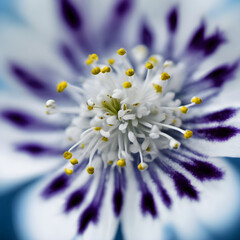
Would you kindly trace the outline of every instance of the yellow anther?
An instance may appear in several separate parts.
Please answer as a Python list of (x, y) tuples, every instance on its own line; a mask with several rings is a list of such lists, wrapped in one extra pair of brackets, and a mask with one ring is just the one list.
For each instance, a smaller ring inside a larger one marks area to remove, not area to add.
[(123, 106), (124, 111), (125, 110), (127, 110), (127, 105), (125, 103)]
[(108, 66), (106, 66), (102, 68), (101, 71), (103, 73), (110, 72), (111, 70), (112, 69)]
[(107, 162), (109, 163), (107, 164), (112, 165), (113, 163), (113, 161), (111, 160)]
[(149, 145), (146, 150), (148, 152), (152, 151), (151, 150), (151, 147)]
[(90, 58), (89, 58), (84, 62), (88, 65), (91, 65), (94, 61), (94, 59)]
[(87, 104), (87, 106), (89, 111), (93, 110), (94, 107)]
[(126, 88), (131, 88), (132, 86), (131, 82), (126, 81), (123, 83), (123, 87)]
[(177, 142), (173, 147), (174, 149), (178, 149), (179, 148), (179, 144)]
[(65, 168), (65, 172), (67, 175), (71, 175), (73, 172), (73, 170), (71, 169)]
[(127, 70), (126, 73), (127, 76), (132, 76), (136, 73), (135, 72), (133, 68), (131, 68)]
[(164, 80), (162, 81), (170, 79), (170, 75), (168, 73), (164, 72), (161, 74), (161, 80)]
[(63, 82), (58, 83), (57, 88), (57, 92), (60, 93), (64, 91), (67, 87), (67, 85), (68, 85), (66, 81), (61, 81)]
[(94, 127), (95, 132), (96, 131), (99, 131), (103, 128), (99, 127)]
[(173, 122), (174, 125), (176, 123), (176, 119), (174, 119)]
[(145, 67), (148, 69), (153, 69), (154, 65), (152, 63), (148, 62), (145, 64)]
[(188, 139), (192, 137), (193, 136), (193, 132), (190, 130), (186, 130), (184, 134), (184, 138)]
[(66, 159), (71, 159), (72, 157), (72, 153), (68, 151), (67, 151), (63, 153), (63, 157)]
[(94, 53), (90, 55), (89, 54), (89, 58), (94, 59), (92, 60), (98, 61), (98, 55)]
[(106, 137), (102, 137), (102, 141), (107, 142), (108, 142), (108, 138)]
[(101, 69), (98, 67), (96, 67), (92, 69), (91, 73), (94, 75), (96, 75), (100, 73)]
[(184, 106), (183, 105), (180, 109), (181, 112), (185, 114), (188, 112), (188, 108)]
[(158, 61), (157, 60), (154, 56), (150, 56), (149, 59), (152, 63), (156, 65)]
[(115, 63), (115, 60), (113, 59), (109, 59), (108, 62), (111, 66), (112, 65)]
[(120, 167), (125, 167), (126, 165), (126, 163), (124, 159), (123, 158), (117, 161), (117, 165)]
[(202, 99), (201, 99), (198, 97), (193, 97), (191, 100), (191, 102), (197, 104), (201, 104), (202, 103)]
[(157, 84), (153, 84), (153, 86), (155, 89), (157, 93), (161, 93), (162, 91), (162, 87), (161, 86)]
[(78, 160), (75, 158), (74, 158), (70, 160), (70, 163), (73, 165), (78, 164)]
[(141, 163), (138, 165), (138, 169), (141, 171), (145, 170), (144, 169)]
[(80, 148), (81, 147), (83, 150), (85, 146), (85, 145), (86, 144), (81, 144)]
[(137, 103), (133, 104), (133, 106), (137, 106), (141, 104), (140, 103)]
[(94, 167), (91, 166), (87, 168), (87, 170), (88, 174), (92, 175), (94, 172)]
[(127, 51), (123, 48), (121, 48), (116, 52), (121, 56), (125, 55)]

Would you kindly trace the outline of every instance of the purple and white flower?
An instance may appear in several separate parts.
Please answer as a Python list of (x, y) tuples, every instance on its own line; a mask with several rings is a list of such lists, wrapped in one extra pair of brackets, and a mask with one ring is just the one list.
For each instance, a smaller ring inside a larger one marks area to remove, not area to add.
[[(231, 12), (222, 17), (213, 10), (216, 3), (223, 6), (224, 1), (195, 2), (188, 0), (179, 2), (173, 1), (155, 3), (151, 1), (118, 0), (113, 2), (76, 1), (67, 0), (49, 1), (45, 0), (37, 1), (23, 0), (18, 8), (28, 26), (9, 25), (3, 31), (0, 62), (6, 79), (9, 79), (11, 88), (7, 93), (2, 93), (0, 114), (1, 118), (2, 155), (0, 172), (2, 184), (8, 187), (46, 173), (46, 179), (30, 188), (18, 199), (17, 210), (18, 227), (26, 239), (113, 239), (120, 222), (125, 239), (166, 239), (164, 232), (167, 226), (173, 225), (180, 239), (209, 239), (201, 229), (200, 223), (209, 225), (213, 229), (228, 228), (238, 204), (238, 180), (233, 168), (221, 157), (240, 157), (239, 88), (237, 80), (239, 61), (238, 43), (236, 39), (240, 33), (236, 28), (237, 13)], [(224, 29), (215, 27), (215, 18)]]

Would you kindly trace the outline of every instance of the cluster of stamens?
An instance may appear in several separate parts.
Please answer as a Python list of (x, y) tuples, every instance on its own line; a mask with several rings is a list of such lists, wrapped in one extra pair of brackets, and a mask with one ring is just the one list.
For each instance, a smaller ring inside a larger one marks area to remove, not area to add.
[(120, 168), (127, 166), (130, 161), (135, 161), (132, 154), (138, 154), (140, 161), (137, 168), (142, 171), (148, 167), (147, 162), (153, 161), (157, 156), (159, 150), (167, 148), (172, 149), (179, 149), (180, 143), (167, 132), (173, 130), (181, 134), (187, 139), (191, 138), (194, 133), (190, 130), (185, 130), (181, 128), (182, 122), (181, 117), (188, 112), (188, 108), (203, 101), (197, 97), (192, 98), (189, 104), (182, 106), (180, 100), (175, 98), (175, 93), (168, 91), (167, 87), (174, 71), (174, 63), (168, 60), (164, 62), (160, 55), (154, 55), (149, 57), (147, 63), (145, 60), (148, 54), (147, 48), (141, 45), (134, 48), (132, 54), (132, 64), (128, 59), (126, 50), (122, 48), (118, 50), (115, 59), (109, 59), (107, 65), (102, 65), (97, 54), (91, 54), (85, 62), (91, 69), (92, 78), (87, 79), (81, 88), (70, 84), (65, 81), (60, 82), (57, 87), (57, 92), (62, 92), (66, 89), (70, 94), (76, 96), (75, 99), (79, 106), (74, 108), (57, 108), (54, 100), (47, 100), (46, 105), (48, 114), (59, 113), (74, 114), (72, 123), (66, 130), (67, 138), (75, 143), (63, 155), (68, 161), (67, 165), (65, 169), (66, 174), (72, 174), (75, 166), (85, 159), (89, 159), (87, 170), (88, 174), (93, 174), (94, 170), (93, 163), (96, 156), (100, 156), (105, 166), (109, 165), (116, 166)]

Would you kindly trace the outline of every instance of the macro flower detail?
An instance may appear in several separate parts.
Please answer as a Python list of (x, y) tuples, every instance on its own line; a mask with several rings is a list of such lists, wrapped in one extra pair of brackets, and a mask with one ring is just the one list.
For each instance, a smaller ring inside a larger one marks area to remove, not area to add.
[[(51, 17), (55, 18), (61, 33), (46, 32), (47, 39), (51, 41), (50, 47), (45, 51), (41, 49), (41, 38), (36, 37), (39, 44), (33, 45), (31, 53), (37, 59), (42, 53), (46, 54), (46, 59), (39, 59), (36, 65), (32, 60), (26, 63), (21, 57), (7, 56), (7, 74), (16, 81), (20, 93), (27, 98), (21, 102), (15, 97), (0, 109), (0, 115), (4, 125), (21, 133), (21, 138), (13, 136), (10, 141), (11, 149), (6, 151), (18, 153), (19, 159), (10, 156), (17, 168), (30, 178), (48, 172), (48, 177), (20, 201), (21, 214), (26, 215), (24, 222), (30, 232), (30, 239), (62, 239), (113, 239), (119, 227), (123, 230), (124, 239), (130, 240), (161, 239), (164, 224), (178, 220), (177, 229), (184, 225), (186, 218), (190, 219), (187, 225), (193, 222), (190, 208), (196, 208), (196, 218), (205, 214), (206, 208), (201, 204), (211, 203), (211, 198), (223, 196), (225, 191), (230, 197), (217, 206), (234, 206), (234, 199), (228, 194), (236, 188), (226, 165), (222, 164), (221, 157), (239, 157), (239, 105), (236, 100), (236, 76), (239, 70), (239, 57), (237, 53), (231, 57), (221, 50), (229, 45), (229, 35), (220, 28), (213, 29), (209, 19), (200, 18), (198, 24), (186, 30), (191, 23), (188, 18), (187, 25), (184, 19), (188, 17), (187, 6), (191, 1), (186, 0), (185, 5), (169, 3), (156, 10), (148, 3), (145, 17), (134, 13), (136, 1), (130, 0), (118, 0), (111, 5), (107, 4), (103, 0), (104, 17), (98, 20), (98, 5), (88, 12), (93, 6), (68, 0), (61, 0), (51, 3)], [(6, 175), (10, 175), (7, 161), (2, 163)], [(32, 228), (33, 222), (38, 227), (35, 234)], [(28, 41), (21, 41), (24, 46), (21, 50), (25, 49)], [(203, 240), (205, 236), (200, 234), (197, 239)], [(216, 213), (209, 210), (208, 217)], [(225, 183), (225, 189), (218, 187)], [(187, 239), (193, 239), (194, 232)], [(64, 224), (58, 226), (59, 219)], [(51, 223), (53, 228), (49, 230)]]

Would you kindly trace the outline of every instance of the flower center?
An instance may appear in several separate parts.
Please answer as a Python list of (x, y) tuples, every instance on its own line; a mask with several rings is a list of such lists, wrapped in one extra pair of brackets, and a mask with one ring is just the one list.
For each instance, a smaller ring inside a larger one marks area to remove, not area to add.
[(63, 92), (66, 88), (66, 92), (76, 100), (78, 106), (74, 108), (62, 108), (56, 107), (54, 100), (47, 100), (46, 105), (48, 114), (61, 113), (71, 115), (72, 119), (72, 123), (66, 130), (67, 138), (74, 143), (63, 155), (68, 162), (64, 171), (68, 174), (72, 174), (76, 165), (86, 158), (90, 160), (86, 171), (90, 174), (94, 174), (94, 166), (97, 166), (98, 156), (100, 156), (106, 167), (109, 164), (121, 168), (127, 166), (130, 161), (137, 161), (133, 158), (133, 154), (138, 154), (140, 161), (138, 167), (139, 170), (144, 170), (148, 167), (147, 163), (152, 161), (157, 157), (158, 153), (162, 149), (176, 149), (180, 148), (179, 135), (187, 139), (193, 135), (191, 130), (182, 129), (182, 118), (188, 111), (189, 107), (202, 102), (201, 98), (193, 97), (188, 105), (181, 105), (181, 101), (175, 98), (175, 93), (170, 91), (169, 82), (174, 80), (174, 71), (175, 67), (172, 61), (166, 60), (165, 62), (160, 55), (151, 55), (146, 62), (148, 54), (148, 49), (141, 45), (134, 48), (128, 58), (126, 50), (122, 48), (118, 50), (115, 59), (109, 59), (107, 65), (99, 63), (97, 54), (90, 54), (85, 63), (91, 68), (91, 76), (81, 84), (81, 88), (64, 81), (59, 83), (57, 87), (57, 92)]

